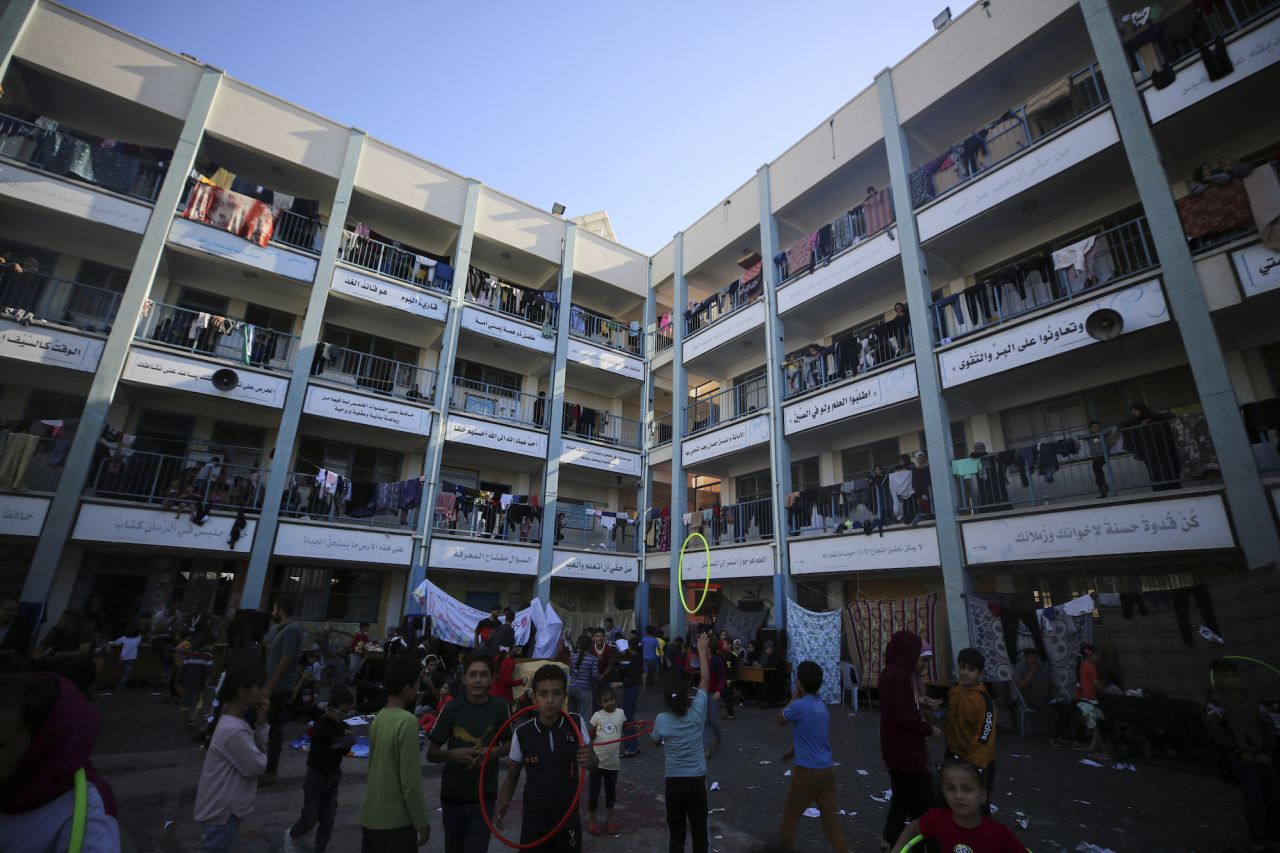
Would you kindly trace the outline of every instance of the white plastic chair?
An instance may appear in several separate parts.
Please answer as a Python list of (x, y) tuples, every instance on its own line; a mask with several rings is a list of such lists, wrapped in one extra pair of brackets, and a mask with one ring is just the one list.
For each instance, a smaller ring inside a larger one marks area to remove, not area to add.
[(841, 701), (843, 705), (845, 694), (850, 694), (854, 713), (858, 712), (858, 694), (859, 682), (856, 670), (853, 664), (843, 660), (840, 665), (842, 688)]
[(1008, 683), (1010, 687), (1012, 697), (1015, 703), (1015, 713), (1017, 714), (1019, 735), (1025, 737), (1025, 723), (1027, 714), (1037, 714), (1036, 710), (1029, 707), (1015, 679), (1010, 679)]

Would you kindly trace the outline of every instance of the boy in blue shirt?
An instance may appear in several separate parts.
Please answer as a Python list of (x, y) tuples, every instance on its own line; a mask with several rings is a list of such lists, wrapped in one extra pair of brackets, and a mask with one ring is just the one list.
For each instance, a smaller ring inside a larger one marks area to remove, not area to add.
[(847, 846), (838, 820), (835, 802), (836, 776), (829, 740), (829, 717), (827, 708), (818, 697), (823, 678), (822, 668), (814, 661), (803, 661), (796, 668), (796, 696), (778, 715), (779, 726), (793, 725), (793, 745), (794, 765), (779, 832), (781, 847), (794, 850), (797, 824), (805, 809), (815, 802), (821, 815), (822, 827), (832, 850), (838, 853), (847, 853)]
[(642, 690), (646, 690), (650, 684), (656, 683), (659, 667), (659, 643), (656, 630), (651, 624), (645, 627), (645, 636), (641, 641), (644, 677)]

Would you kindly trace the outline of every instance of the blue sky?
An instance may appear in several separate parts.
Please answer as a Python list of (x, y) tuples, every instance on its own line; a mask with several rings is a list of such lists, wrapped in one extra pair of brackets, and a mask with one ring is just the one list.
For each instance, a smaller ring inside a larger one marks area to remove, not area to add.
[(69, 5), (169, 49), (189, 53), (249, 83), (543, 208), (562, 201), (570, 217), (606, 208), (621, 242), (646, 253), (654, 252), (867, 85), (878, 70), (897, 62), (932, 33), (931, 21), (946, 0), (853, 0), (792, 3), (716, 0), (587, 3), (376, 0), (362, 2), (227, 0), (211, 5), (169, 0), (69, 0)]

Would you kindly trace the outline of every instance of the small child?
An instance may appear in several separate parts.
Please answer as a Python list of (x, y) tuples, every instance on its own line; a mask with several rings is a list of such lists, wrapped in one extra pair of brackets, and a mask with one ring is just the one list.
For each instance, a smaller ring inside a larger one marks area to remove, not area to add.
[(707, 815), (706, 759), (703, 744), (703, 732), (708, 705), (709, 667), (705, 665), (708, 659), (709, 637), (703, 633), (698, 639), (696, 648), (700, 659), (700, 679), (695, 697), (691, 702), (688, 697), (688, 688), (683, 678), (676, 674), (664, 688), (664, 697), (668, 710), (658, 715), (650, 738), (664, 747), (665, 779), (664, 795), (671, 850), (683, 850), (686, 837), (691, 836), (694, 851), (708, 850)]
[(1210, 668), (1211, 684), (1206, 707), (1209, 734), (1227, 751), (1233, 776), (1242, 789), (1247, 830), (1253, 850), (1264, 850), (1279, 828), (1280, 805), (1277, 796), (1277, 733), (1269, 715), (1241, 685), (1237, 664), (1229, 659), (1220, 658), (1213, 661)]
[(993, 700), (981, 681), (985, 668), (985, 659), (981, 652), (972, 648), (964, 648), (958, 655), (959, 684), (951, 689), (948, 700), (948, 708), (943, 726), (947, 753), (963, 759), (978, 770), (986, 791), (981, 810), (984, 815), (990, 814), (989, 799), (992, 791), (995, 768), (996, 714)]
[(128, 627), (123, 635), (112, 641), (112, 645), (120, 646), (120, 675), (117, 692), (123, 691), (131, 675), (137, 660), (139, 647), (142, 641), (141, 630), (136, 621)]
[[(614, 807), (616, 800), (616, 785), (620, 764), (620, 743), (616, 742), (593, 746), (599, 765), (591, 769), (589, 780), (589, 818), (588, 833), (598, 837), (603, 833), (597, 819), (599, 795), (602, 781), (605, 792), (606, 810), (606, 831), (611, 835), (617, 835), (619, 830), (614, 818)], [(599, 691), (598, 698), (602, 708), (589, 719), (590, 735), (593, 742), (598, 738), (608, 741), (616, 741), (622, 737), (626, 721), (625, 714), (617, 705), (616, 695), (610, 687), (604, 687)]]
[(419, 724), (423, 731), (429, 734), (445, 706), (453, 699), (451, 682), (446, 682), (439, 687), (440, 698), (434, 708), (423, 713), (419, 718)]
[(893, 853), (899, 853), (905, 845), (918, 835), (937, 840), (942, 851), (969, 850), (985, 853), (1028, 853), (1012, 831), (983, 813), (987, 798), (983, 782), (976, 768), (956, 756), (949, 756), (944, 763), (941, 774), (942, 791), (947, 807), (932, 809), (906, 826), (893, 849)]
[(779, 714), (777, 721), (780, 726), (793, 725), (793, 749), (788, 755), (794, 756), (795, 765), (783, 809), (779, 840), (784, 849), (794, 849), (797, 825), (801, 816), (811, 804), (816, 803), (820, 814), (823, 831), (833, 852), (848, 850), (836, 809), (836, 775), (829, 739), (829, 715), (826, 705), (817, 697), (823, 681), (823, 670), (817, 662), (806, 660), (796, 666), (796, 696)]
[(311, 732), (310, 747), (307, 760), (307, 772), (303, 787), (304, 801), (301, 814), (297, 822), (284, 833), (284, 853), (295, 853), (297, 849), (296, 841), (318, 825), (315, 841), (315, 851), (323, 853), (331, 837), (337, 808), (337, 795), (342, 776), (341, 761), (355, 741), (344, 721), (351, 711), (354, 701), (353, 695), (345, 686), (337, 685), (331, 691), (324, 714), (317, 718)]
[[(203, 825), (201, 853), (226, 853), (232, 849), (240, 823), (253, 812), (259, 777), (266, 769), (269, 727), (267, 723), (268, 698), (264, 690), (266, 675), (260, 664), (244, 664), (227, 671), (219, 694), (222, 710), (202, 767), (195, 802), (194, 819)], [(253, 709), (259, 724), (251, 728), (245, 716)]]
[(178, 675), (181, 689), (180, 722), (185, 727), (192, 726), (196, 715), (199, 711), (201, 703), (214, 663), (214, 657), (207, 642), (200, 650), (188, 653)]

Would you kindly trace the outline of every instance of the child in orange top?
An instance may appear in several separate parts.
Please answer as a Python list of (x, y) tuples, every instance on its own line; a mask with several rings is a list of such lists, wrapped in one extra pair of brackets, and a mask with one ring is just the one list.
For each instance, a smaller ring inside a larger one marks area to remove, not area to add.
[(987, 794), (982, 806), (982, 814), (990, 814), (989, 799), (992, 791), (995, 766), (996, 715), (994, 703), (981, 681), (985, 668), (985, 659), (980, 651), (967, 647), (958, 654), (959, 683), (950, 690), (944, 728), (947, 753), (963, 759), (978, 770)]

